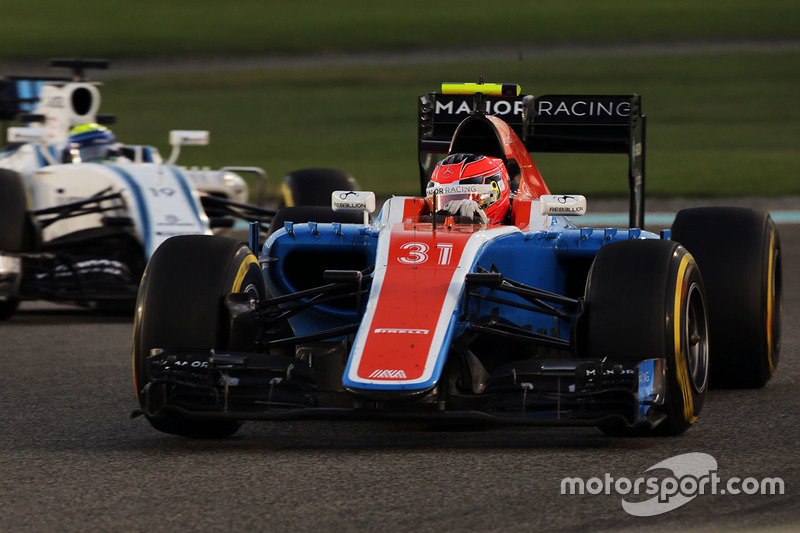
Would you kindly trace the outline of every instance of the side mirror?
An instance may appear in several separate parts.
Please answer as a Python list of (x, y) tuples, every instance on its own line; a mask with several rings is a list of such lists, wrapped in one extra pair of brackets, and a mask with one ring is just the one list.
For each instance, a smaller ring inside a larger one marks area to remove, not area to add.
[(43, 143), (46, 139), (47, 132), (45, 128), (37, 127), (11, 127), (7, 129), (8, 138), (8, 142), (13, 143)]
[(48, 131), (45, 127), (10, 127), (7, 131), (8, 142), (13, 143), (28, 143), (42, 145), (41, 153), (49, 165), (54, 165), (59, 163), (52, 154), (47, 145)]
[(331, 196), (331, 206), (334, 211), (357, 212), (364, 212), (364, 224), (369, 224), (369, 213), (375, 212), (376, 204), (376, 200), (374, 192), (360, 191), (334, 191)]
[(173, 146), (200, 146), (209, 144), (209, 132), (204, 130), (172, 130), (170, 133), (170, 144)]
[(542, 195), (539, 199), (540, 215), (547, 215), (574, 216), (580, 216), (585, 214), (587, 205), (585, 196), (579, 195)]
[(170, 165), (174, 164), (180, 153), (180, 146), (204, 146), (209, 144), (209, 132), (204, 130), (170, 130), (169, 141), (172, 147), (172, 151), (166, 163)]

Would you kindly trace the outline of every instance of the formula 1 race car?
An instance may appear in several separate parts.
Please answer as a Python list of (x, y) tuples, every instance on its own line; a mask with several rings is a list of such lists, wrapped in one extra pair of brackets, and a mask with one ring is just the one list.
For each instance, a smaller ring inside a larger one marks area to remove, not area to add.
[[(169, 239), (153, 255), (140, 287), (134, 329), (133, 370), (141, 414), (160, 432), (197, 437), (223, 437), (233, 434), (245, 420), (280, 420), (317, 418), (422, 420), (438, 422), (597, 426), (609, 435), (677, 435), (697, 421), (709, 386), (762, 387), (773, 375), (779, 357), (781, 312), (781, 247), (776, 227), (768, 213), (736, 208), (703, 208), (680, 211), (672, 227), (657, 234), (644, 230), (645, 119), (639, 95), (574, 95), (520, 96), (516, 84), (444, 84), (442, 90), (419, 98), (420, 197), (390, 197), (374, 219), (375, 195), (361, 191), (336, 191), (326, 212), (286, 209), (257, 256), (257, 225), (251, 230), (250, 245), (223, 238), (191, 235)], [(587, 210), (584, 196), (551, 193), (530, 157), (530, 151), (621, 153), (629, 158), (630, 228), (582, 228), (573, 223)], [(506, 212), (490, 211), (506, 199), (510, 205)]]
[(0, 319), (11, 317), (21, 300), (36, 299), (102, 303), (109, 307), (132, 309), (144, 265), (155, 249), (170, 236), (182, 234), (211, 234), (231, 227), (235, 218), (268, 221), (275, 212), (248, 204), (248, 186), (239, 174), (252, 173), (259, 178), (259, 200), (263, 196), (264, 171), (255, 167), (227, 167), (217, 170), (186, 168), (174, 165), (181, 146), (207, 144), (208, 131), (171, 131), (172, 155), (165, 162), (154, 146), (121, 145), (105, 125), (113, 122), (113, 116), (98, 114), (100, 103), (99, 84), (86, 81), (83, 72), (89, 68), (107, 68), (106, 60), (53, 60), (53, 66), (74, 69), (75, 79), (12, 77), (0, 79), (0, 120), (22, 122), (26, 126), (8, 128), (8, 142), (0, 158)]

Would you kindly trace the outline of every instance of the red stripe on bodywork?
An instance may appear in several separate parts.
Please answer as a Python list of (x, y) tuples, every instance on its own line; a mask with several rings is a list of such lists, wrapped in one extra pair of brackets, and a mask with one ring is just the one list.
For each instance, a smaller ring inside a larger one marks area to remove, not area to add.
[[(427, 364), (434, 364), (436, 356), (430, 357), (431, 345), (437, 327), (447, 327), (447, 323), (439, 325), (439, 321), (452, 279), (472, 232), (442, 231), (425, 231), (395, 228), (391, 234), (386, 268), (378, 302), (367, 335), (357, 372), (358, 378), (368, 380), (415, 380), (422, 376)], [(449, 315), (441, 320), (449, 322)]]
[(515, 201), (512, 205), (512, 223), (523, 231), (529, 228), (531, 218), (532, 200), (523, 200)]

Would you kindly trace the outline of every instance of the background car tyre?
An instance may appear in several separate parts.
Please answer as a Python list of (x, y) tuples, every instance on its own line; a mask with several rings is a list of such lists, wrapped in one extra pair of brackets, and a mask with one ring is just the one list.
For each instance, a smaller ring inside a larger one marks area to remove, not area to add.
[[(223, 300), (228, 293), (249, 292), (256, 298), (265, 298), (266, 290), (259, 263), (248, 247), (238, 241), (223, 237), (199, 235), (173, 237), (164, 242), (151, 257), (142, 280), (138, 296), (134, 327), (133, 350), (134, 379), (140, 404), (144, 408), (144, 400), (141, 390), (151, 381), (147, 358), (152, 348), (166, 348), (195, 350), (226, 349), (229, 343), (227, 318)], [(190, 437), (221, 438), (234, 434), (242, 423), (235, 421), (198, 421), (170, 413), (146, 417), (154, 427), (163, 432)]]
[(696, 259), (704, 278), (708, 302), (710, 333), (713, 343), (711, 358), (711, 387), (755, 388), (764, 386), (775, 372), (779, 358), (781, 339), (782, 305), (782, 261), (780, 240), (777, 228), (768, 213), (747, 208), (723, 207), (705, 207), (683, 210), (678, 213), (672, 227), (672, 239), (686, 247)]
[(331, 206), (331, 193), (338, 190), (359, 190), (359, 185), (354, 178), (342, 170), (329, 168), (310, 168), (292, 171), (286, 177), (282, 185), (282, 197), (279, 207), (310, 206)]
[(600, 429), (611, 435), (677, 435), (683, 433), (696, 421), (704, 402), (708, 384), (709, 342), (704, 286), (697, 264), (685, 248), (672, 241), (649, 239), (624, 241), (606, 245), (599, 250), (589, 274), (586, 292), (587, 317), (586, 328), (588, 356), (592, 358), (636, 362), (652, 358), (663, 358), (666, 362), (666, 388), (664, 405), (659, 408), (667, 418), (654, 428), (632, 428), (619, 424), (605, 424)]
[[(22, 180), (18, 173), (5, 169), (0, 169), (0, 251), (16, 253), (25, 251), (27, 221), (27, 198)], [(0, 300), (0, 320), (6, 319), (13, 315), (20, 303), (17, 297)]]

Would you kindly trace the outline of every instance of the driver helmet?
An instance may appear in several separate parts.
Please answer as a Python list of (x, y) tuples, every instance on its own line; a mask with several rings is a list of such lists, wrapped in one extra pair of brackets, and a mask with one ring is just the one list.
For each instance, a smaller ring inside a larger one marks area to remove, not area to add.
[(114, 135), (107, 127), (94, 123), (87, 123), (73, 127), (70, 132), (67, 148), (68, 155), (67, 159), (73, 163), (99, 161), (115, 158), (119, 153), (119, 146)]
[(461, 153), (449, 155), (437, 164), (426, 189), (426, 195), (434, 211), (441, 210), (449, 201), (468, 199), (475, 201), (484, 211), (491, 225), (503, 223), (510, 209), (510, 191), (508, 171), (502, 159), (481, 155)]

